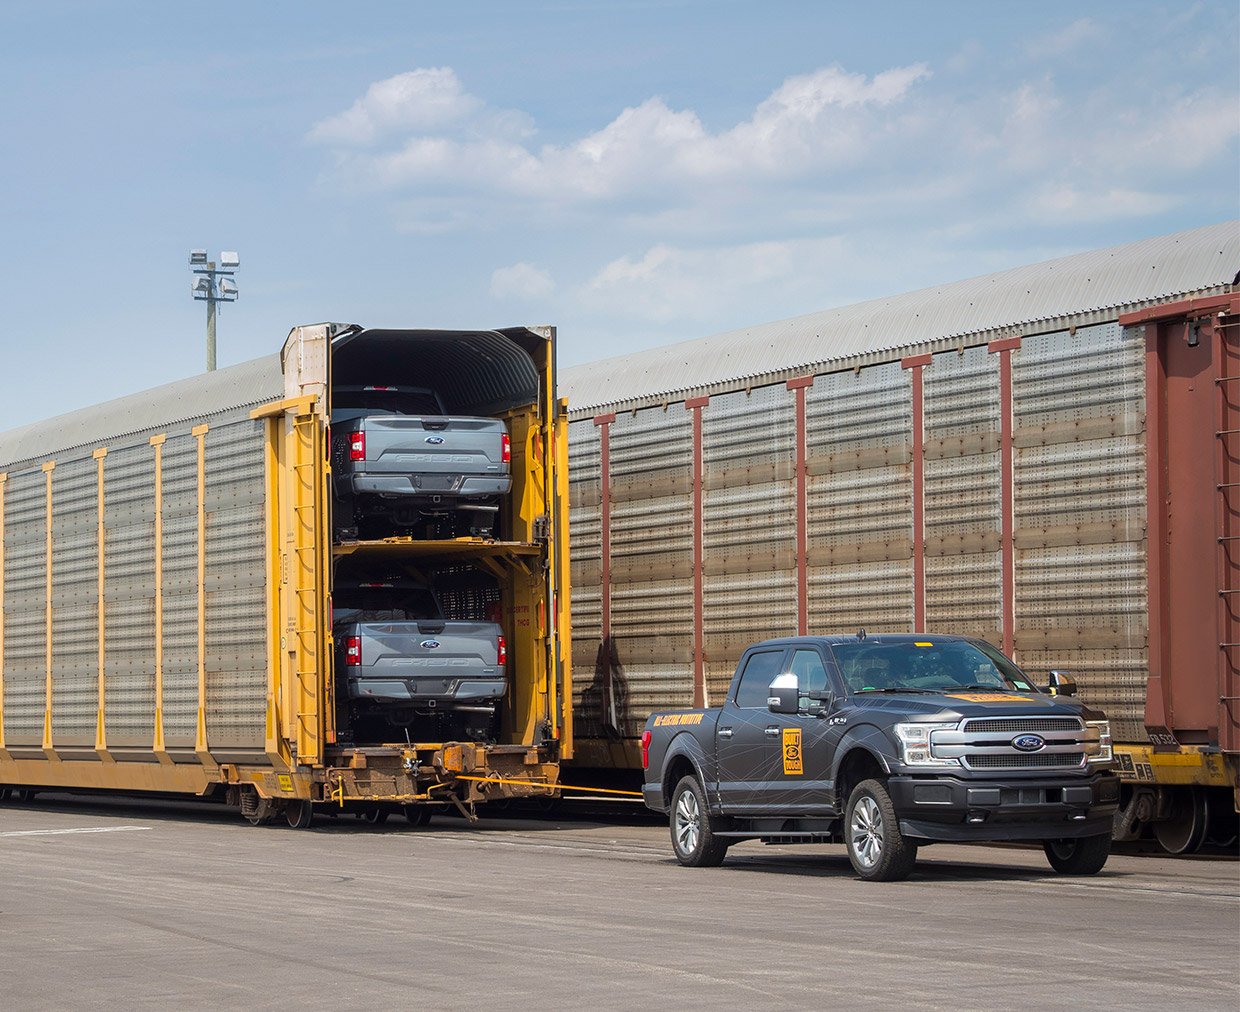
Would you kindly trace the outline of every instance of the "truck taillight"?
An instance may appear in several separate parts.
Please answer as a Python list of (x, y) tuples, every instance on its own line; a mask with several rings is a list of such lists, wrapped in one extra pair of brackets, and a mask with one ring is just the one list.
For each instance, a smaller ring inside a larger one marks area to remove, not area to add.
[(351, 461), (364, 461), (366, 456), (366, 446), (365, 433), (361, 431), (356, 431), (349, 434), (349, 452)]
[(361, 640), (359, 636), (349, 636), (345, 638), (345, 664), (351, 666), (356, 666), (362, 664), (361, 651)]
[(642, 767), (644, 770), (649, 768), (649, 752), (652, 736), (651, 731), (647, 730), (643, 732), (641, 739), (641, 751)]
[(511, 441), (510, 437), (507, 433), (503, 433), (501, 439), (501, 461), (504, 463), (511, 463)]
[(501, 666), (505, 665), (507, 660), (507, 649), (505, 636), (501, 635), (497, 637), (497, 664)]

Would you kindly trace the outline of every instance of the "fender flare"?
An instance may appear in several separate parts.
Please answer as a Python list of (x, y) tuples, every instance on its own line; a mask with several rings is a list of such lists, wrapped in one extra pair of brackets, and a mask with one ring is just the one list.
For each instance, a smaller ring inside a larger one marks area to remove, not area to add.
[(664, 754), (660, 779), (662, 790), (664, 805), (670, 806), (671, 794), (676, 785), (669, 782), (668, 773), (672, 765), (677, 759), (684, 758), (690, 763), (713, 809), (717, 807), (715, 786), (707, 780), (704, 772), (708, 765), (704, 748), (690, 730), (683, 730), (678, 732), (669, 744)]
[(832, 761), (831, 773), (833, 786), (838, 783), (840, 768), (848, 754), (858, 748), (868, 752), (879, 764), (885, 773), (891, 774), (893, 764), (898, 758), (888, 737), (880, 728), (872, 724), (859, 724), (848, 729), (837, 745)]

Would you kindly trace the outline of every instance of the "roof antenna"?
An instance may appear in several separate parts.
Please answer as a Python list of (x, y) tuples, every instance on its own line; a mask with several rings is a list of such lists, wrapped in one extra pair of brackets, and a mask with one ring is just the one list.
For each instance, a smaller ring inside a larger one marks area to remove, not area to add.
[(864, 641), (866, 638), (866, 631), (862, 627), (857, 634), (857, 639), (860, 641)]

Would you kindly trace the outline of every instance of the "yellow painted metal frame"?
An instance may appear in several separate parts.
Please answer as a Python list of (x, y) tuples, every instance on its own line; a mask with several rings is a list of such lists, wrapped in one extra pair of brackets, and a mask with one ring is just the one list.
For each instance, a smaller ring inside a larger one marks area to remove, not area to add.
[(46, 531), (45, 550), (45, 701), (44, 727), (42, 747), (48, 759), (58, 761), (60, 756), (54, 751), (52, 725), (53, 695), (53, 550), (52, 474), (56, 465), (56, 461), (47, 461), (41, 466), (45, 477), (45, 527)]
[(106, 447), (99, 447), (91, 453), (96, 463), (97, 567), (97, 713), (95, 750), (102, 761), (109, 762), (113, 760), (108, 750), (105, 718), (106, 698), (106, 604), (105, 549), (106, 534), (105, 519), (105, 461), (108, 451)]

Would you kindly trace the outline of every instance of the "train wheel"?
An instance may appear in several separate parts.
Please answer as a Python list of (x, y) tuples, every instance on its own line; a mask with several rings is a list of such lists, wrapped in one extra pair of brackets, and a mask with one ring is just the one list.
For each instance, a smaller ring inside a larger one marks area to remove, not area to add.
[(360, 813), (360, 817), (369, 824), (377, 826), (383, 824), (387, 820), (389, 813), (387, 809), (379, 805), (374, 805), (364, 810)]
[(418, 827), (424, 827), (430, 823), (432, 816), (432, 809), (426, 805), (414, 805), (410, 804), (403, 807), (404, 815), (411, 825)]
[(258, 826), (268, 823), (275, 813), (274, 803), (269, 799), (260, 797), (254, 790), (248, 790), (242, 793), (240, 800), (240, 808), (242, 816), (252, 825)]
[(1206, 838), (1209, 826), (1209, 813), (1206, 795), (1199, 787), (1172, 789), (1171, 805), (1166, 819), (1153, 824), (1153, 834), (1162, 848), (1170, 854), (1181, 855), (1196, 853)]
[(304, 829), (309, 828), (313, 820), (313, 804), (308, 800), (296, 800), (288, 803), (285, 809), (285, 817), (288, 825), (295, 829)]
[(6, 803), (10, 800), (12, 793), (12, 789), (6, 786), (4, 787), (0, 787), (0, 804)]

